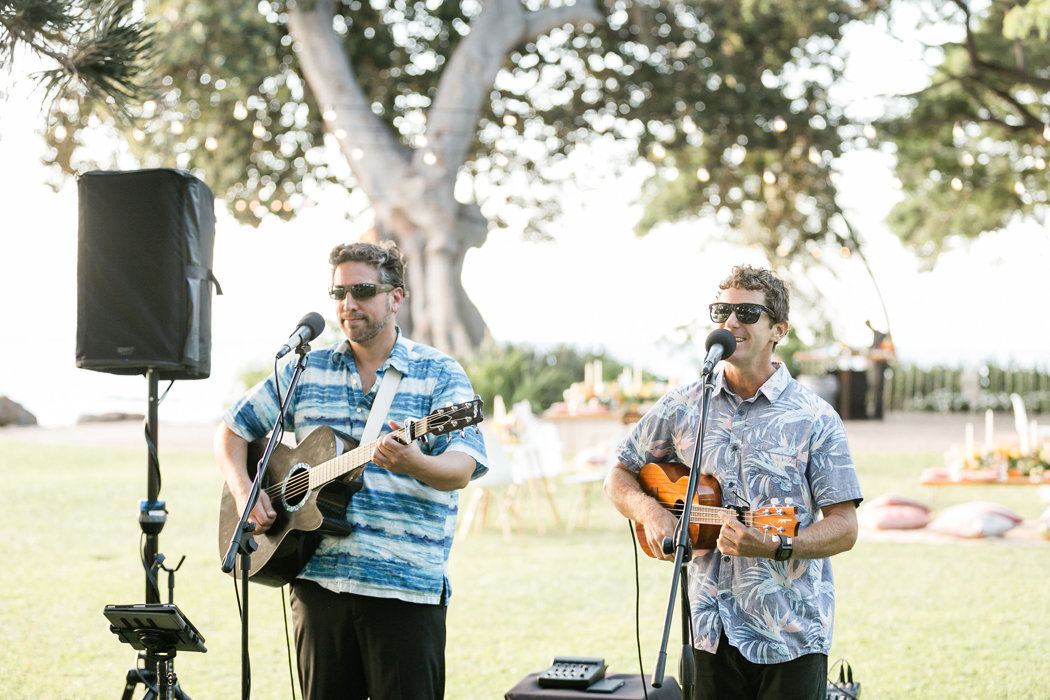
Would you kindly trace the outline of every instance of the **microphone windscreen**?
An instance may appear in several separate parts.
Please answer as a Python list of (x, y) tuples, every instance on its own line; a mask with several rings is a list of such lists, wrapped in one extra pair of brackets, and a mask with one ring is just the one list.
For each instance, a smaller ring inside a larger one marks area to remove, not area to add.
[(311, 333), (309, 340), (312, 340), (318, 337), (324, 330), (326, 324), (322, 316), (316, 312), (310, 312), (302, 318), (299, 325), (305, 325), (310, 329)]
[(715, 345), (720, 345), (724, 348), (722, 357), (730, 357), (735, 350), (737, 343), (733, 334), (724, 328), (719, 328), (710, 333), (706, 341), (705, 349), (709, 350)]

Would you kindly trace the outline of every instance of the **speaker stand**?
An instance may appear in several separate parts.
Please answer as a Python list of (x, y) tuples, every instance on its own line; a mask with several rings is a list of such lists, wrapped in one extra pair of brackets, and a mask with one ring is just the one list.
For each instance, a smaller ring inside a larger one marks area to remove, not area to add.
[[(149, 368), (146, 373), (148, 388), (148, 409), (144, 430), (147, 447), (147, 499), (140, 502), (139, 524), (143, 534), (142, 563), (145, 570), (145, 603), (160, 603), (160, 593), (157, 575), (164, 558), (159, 552), (159, 535), (166, 521), (165, 501), (159, 500), (161, 481), (158, 446), (158, 377), (156, 368)], [(143, 634), (141, 640), (146, 649), (137, 657), (145, 662), (145, 668), (135, 667), (127, 671), (125, 689), (121, 700), (130, 700), (138, 684), (142, 683), (147, 691), (143, 700), (191, 700), (178, 685), (173, 666), (175, 651), (174, 643), (163, 634)], [(173, 569), (164, 568), (169, 574), (169, 603), (173, 603), (174, 573), (181, 565), (182, 561)]]

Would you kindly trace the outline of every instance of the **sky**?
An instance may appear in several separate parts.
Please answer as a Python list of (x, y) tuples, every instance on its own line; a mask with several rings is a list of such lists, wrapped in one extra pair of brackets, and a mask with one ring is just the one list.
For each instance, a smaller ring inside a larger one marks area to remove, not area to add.
[[(688, 380), (693, 369), (663, 341), (675, 328), (703, 318), (721, 280), (735, 263), (765, 264), (759, 252), (720, 241), (707, 224), (692, 222), (662, 226), (644, 239), (636, 238), (638, 176), (613, 177), (598, 153), (579, 159), (580, 177), (566, 183), (566, 203), (552, 243), (524, 242), (516, 231), (497, 230), (466, 258), (462, 282), (498, 341), (547, 345), (566, 343), (589, 349), (605, 348), (613, 357), (677, 380)], [(26, 92), (27, 81), (17, 72), (12, 94), (0, 111), (0, 191), (3, 204), (0, 234), (5, 253), (0, 262), (0, 394), (24, 405), (45, 426), (69, 425), (81, 415), (114, 411), (145, 413), (148, 395), (145, 377), (115, 375), (75, 368), (76, 305), (77, 191), (72, 179), (56, 193), (46, 185), (38, 97)], [(1042, 309), (1050, 263), (1050, 232), (1033, 224), (1019, 224), (944, 255), (927, 273), (881, 222), (896, 197), (887, 157), (864, 152), (847, 157), (842, 166), (841, 198), (862, 238), (886, 306), (899, 358), (926, 364), (971, 364), (986, 360), (1046, 365), (1050, 352), (1050, 326)], [(332, 304), (325, 292), (330, 272), (326, 255), (335, 244), (356, 239), (368, 226), (345, 221), (343, 210), (323, 202), (288, 223), (269, 222), (257, 230), (241, 227), (219, 210), (213, 268), (225, 294), (213, 299), (211, 376), (207, 379), (176, 381), (159, 409), (162, 422), (212, 422), (241, 390), (238, 377), (246, 369), (267, 365), (304, 314), (312, 310), (332, 319)], [(819, 274), (810, 279), (840, 322), (843, 343), (865, 346), (872, 340), (864, 320), (883, 330), (887, 324), (875, 287), (858, 259), (838, 260), (839, 278)], [(852, 80), (872, 93), (887, 92), (911, 74), (885, 70), (885, 47), (868, 41), (868, 60), (851, 63)], [(0, 74), (9, 87), (12, 76)]]

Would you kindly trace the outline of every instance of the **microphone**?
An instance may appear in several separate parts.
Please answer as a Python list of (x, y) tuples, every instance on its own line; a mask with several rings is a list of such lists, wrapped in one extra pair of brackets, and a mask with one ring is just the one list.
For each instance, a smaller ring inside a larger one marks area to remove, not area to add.
[(707, 375), (711, 373), (715, 365), (723, 358), (731, 356), (735, 350), (737, 343), (734, 335), (723, 327), (712, 332), (707, 338), (705, 347), (708, 351), (703, 367), (702, 375)]
[(279, 359), (290, 352), (309, 342), (322, 333), (325, 327), (325, 322), (322, 316), (315, 312), (310, 312), (301, 319), (297, 327), (286, 342), (277, 353), (275, 359)]

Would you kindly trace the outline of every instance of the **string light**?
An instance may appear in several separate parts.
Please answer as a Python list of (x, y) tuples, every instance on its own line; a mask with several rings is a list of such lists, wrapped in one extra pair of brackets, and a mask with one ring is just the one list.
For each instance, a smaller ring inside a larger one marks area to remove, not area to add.
[(1018, 195), (1024, 195), (1026, 191), (1025, 185), (1021, 181), (1017, 181), (1014, 186), (1014, 192)]
[(975, 163), (975, 158), (972, 153), (968, 152), (964, 152), (961, 156), (961, 161), (964, 165), (968, 167), (972, 167)]
[(423, 161), (427, 166), (434, 166), (438, 160), (436, 155), (432, 151), (428, 151), (424, 154)]
[(784, 133), (787, 129), (787, 122), (783, 118), (778, 116), (774, 120), (772, 125), (774, 130), (778, 133)]
[(869, 123), (864, 126), (864, 134), (866, 138), (870, 140), (874, 140), (877, 136), (877, 132), (873, 124)]
[(218, 142), (216, 138), (210, 135), (205, 141), (205, 146), (206, 150), (211, 151), (215, 151), (218, 147)]
[(772, 185), (776, 183), (777, 179), (776, 175), (772, 171), (767, 169), (763, 174), (763, 181), (768, 185)]
[(248, 111), (243, 102), (239, 101), (234, 106), (233, 114), (234, 118), (240, 121), (246, 119), (248, 115)]
[(351, 154), (352, 159), (357, 160), (361, 160), (364, 155), (364, 151), (359, 147), (355, 147), (357, 148), (352, 149)]
[(708, 182), (710, 179), (710, 174), (708, 170), (703, 167), (699, 167), (696, 172), (696, 177), (699, 181), (704, 182)]
[(957, 177), (952, 179), (950, 184), (953, 190), (957, 191), (961, 191), (963, 188), (963, 184), (961, 180)]

